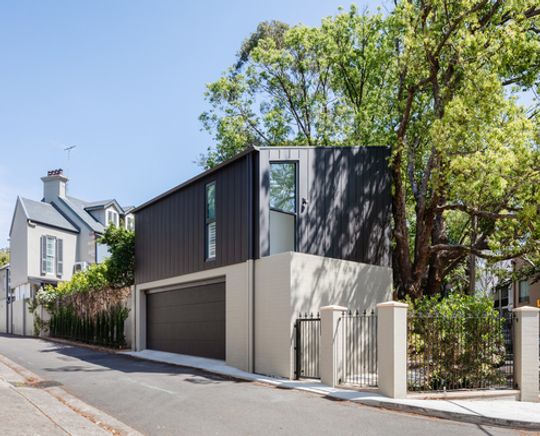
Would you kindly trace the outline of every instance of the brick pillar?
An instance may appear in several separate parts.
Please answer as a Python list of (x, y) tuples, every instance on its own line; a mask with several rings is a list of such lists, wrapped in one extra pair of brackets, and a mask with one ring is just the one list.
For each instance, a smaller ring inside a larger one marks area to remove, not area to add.
[(407, 313), (408, 305), (403, 303), (393, 301), (377, 304), (377, 346), (378, 368), (378, 383), (381, 393), (391, 398), (406, 398), (407, 394)]
[(524, 306), (513, 310), (515, 317), (513, 322), (515, 347), (514, 352), (515, 363), (514, 370), (515, 381), (520, 392), (520, 401), (535, 402), (539, 402), (539, 315), (540, 309), (528, 306)]
[(339, 319), (343, 313), (348, 309), (340, 306), (333, 305), (320, 308), (321, 326), (320, 324), (321, 334), (319, 349), (319, 370), (322, 383), (334, 387), (339, 384), (341, 361), (340, 363), (341, 355), (340, 348), (341, 344), (339, 338)]

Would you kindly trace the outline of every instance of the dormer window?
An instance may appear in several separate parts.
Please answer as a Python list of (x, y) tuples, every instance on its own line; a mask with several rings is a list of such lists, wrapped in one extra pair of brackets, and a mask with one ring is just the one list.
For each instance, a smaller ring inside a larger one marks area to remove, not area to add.
[(125, 220), (125, 225), (126, 229), (130, 231), (134, 231), (135, 229), (134, 215), (126, 215)]
[(118, 212), (112, 209), (108, 209), (106, 212), (106, 225), (107, 227), (111, 225), (111, 224), (115, 226), (119, 226), (119, 216)]

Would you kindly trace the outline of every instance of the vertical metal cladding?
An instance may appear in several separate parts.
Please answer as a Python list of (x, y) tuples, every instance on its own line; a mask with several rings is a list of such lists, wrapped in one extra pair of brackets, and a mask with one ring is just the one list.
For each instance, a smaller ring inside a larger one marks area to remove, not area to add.
[[(267, 147), (250, 151), (211, 172), (166, 193), (136, 211), (136, 283), (143, 283), (232, 264), (269, 255), (269, 175), (270, 161), (297, 161), (298, 181), (298, 204), (296, 234), (297, 252), (384, 266), (391, 266), (390, 236), (391, 226), (391, 181), (388, 165), (389, 149), (385, 147)], [(216, 182), (217, 251), (215, 260), (205, 260), (205, 185), (212, 181)]]
[[(252, 154), (248, 154), (239, 159), (170, 193), (136, 212), (136, 283), (142, 283), (242, 262), (252, 257), (252, 247), (247, 216), (252, 216), (252, 212), (246, 209), (252, 207), (250, 174), (252, 173)], [(214, 260), (209, 261), (205, 259), (205, 186), (212, 181), (216, 181), (216, 214), (217, 252)]]
[(297, 252), (384, 266), (391, 266), (390, 244), (391, 220), (391, 180), (388, 165), (389, 149), (385, 147), (276, 147), (261, 149), (259, 174), (260, 192), (260, 215), (258, 220), (259, 232), (256, 236), (259, 241), (260, 256), (269, 256), (269, 170), (271, 162), (282, 161), (296, 161), (298, 170)]

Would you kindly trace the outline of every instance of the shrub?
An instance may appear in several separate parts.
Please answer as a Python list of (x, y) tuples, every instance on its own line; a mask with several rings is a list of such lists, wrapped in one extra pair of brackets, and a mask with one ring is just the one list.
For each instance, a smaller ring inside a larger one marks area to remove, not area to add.
[(109, 226), (106, 230), (104, 234), (100, 239), (100, 243), (106, 244), (109, 248), (110, 256), (105, 262), (107, 265), (107, 270), (105, 274), (110, 286), (114, 288), (118, 288), (130, 286), (134, 283), (135, 255), (135, 233), (122, 227)]
[(489, 298), (463, 295), (455, 293), (444, 298), (436, 297), (426, 297), (416, 300), (407, 299), (410, 309), (408, 328), (409, 366), (409, 388), (417, 390), (434, 390), (497, 387), (505, 384), (505, 374), (499, 368), (505, 364), (506, 354), (503, 331), (503, 322)]

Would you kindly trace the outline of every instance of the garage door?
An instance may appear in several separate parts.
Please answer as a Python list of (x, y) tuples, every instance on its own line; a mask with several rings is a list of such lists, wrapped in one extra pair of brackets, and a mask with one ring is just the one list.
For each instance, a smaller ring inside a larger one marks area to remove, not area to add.
[(150, 293), (147, 296), (147, 348), (162, 351), (221, 359), (225, 359), (225, 282), (192, 286), (163, 292)]

